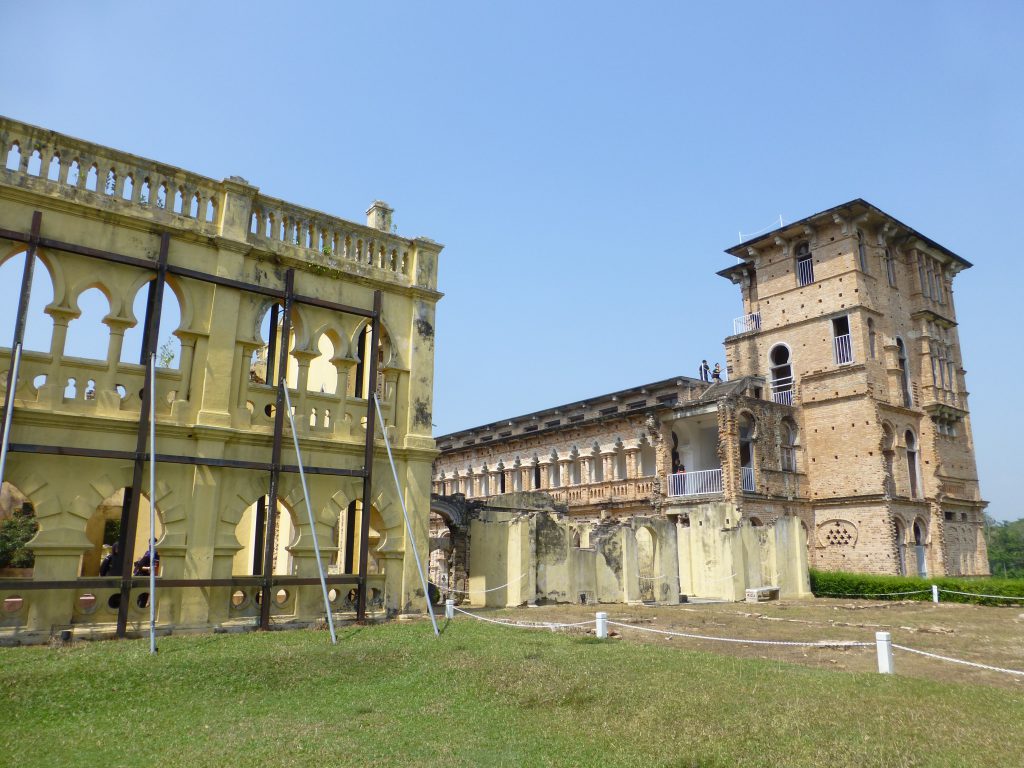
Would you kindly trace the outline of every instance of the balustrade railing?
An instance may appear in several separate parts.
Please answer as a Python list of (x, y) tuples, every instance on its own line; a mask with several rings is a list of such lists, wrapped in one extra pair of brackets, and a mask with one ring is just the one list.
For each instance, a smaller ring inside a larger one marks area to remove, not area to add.
[[(224, 236), (224, 226), (231, 226), (232, 218), (223, 216), (224, 209), (242, 207), (248, 217), (244, 234), (252, 245), (291, 250), (295, 257), (328, 268), (344, 270), (355, 264), (387, 273), (402, 283), (416, 283), (416, 252), (420, 242), (267, 196), (240, 178), (219, 181), (172, 166), (71, 137), (8, 118), (0, 117), (0, 183), (63, 194), (128, 215), (162, 222), (207, 236)], [(423, 273), (426, 287), (434, 288), (435, 270)]]
[(852, 343), (850, 334), (844, 334), (834, 337), (834, 351), (836, 364), (842, 365), (853, 362)]
[(669, 496), (674, 497), (704, 495), (709, 494), (721, 494), (723, 490), (721, 468), (676, 473), (669, 475)]
[(755, 489), (755, 476), (753, 467), (741, 467), (741, 486), (743, 491), (748, 492), (753, 492)]
[(759, 311), (733, 319), (733, 335), (760, 330), (761, 324)]
[(798, 285), (805, 286), (814, 283), (813, 261), (809, 258), (799, 260), (796, 265), (797, 269)]

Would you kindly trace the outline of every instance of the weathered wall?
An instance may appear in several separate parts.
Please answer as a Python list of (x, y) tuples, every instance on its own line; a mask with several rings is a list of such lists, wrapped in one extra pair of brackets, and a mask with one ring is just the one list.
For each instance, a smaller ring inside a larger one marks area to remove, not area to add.
[[(134, 450), (144, 366), (120, 360), (125, 330), (138, 324), (132, 301), (154, 272), (68, 252), (52, 241), (115, 252), (155, 264), (162, 233), (170, 234), (169, 264), (202, 273), (281, 289), (286, 268), (294, 268), (297, 294), (369, 309), (375, 289), (383, 292), (383, 323), (391, 345), (381, 373), (382, 404), (416, 538), (425, 553), (431, 462), (435, 454), (430, 423), (433, 376), (433, 326), (439, 245), (428, 240), (396, 237), (386, 228), (357, 224), (265, 196), (243, 180), (221, 181), (2, 118), (0, 132), (3, 151), (20, 150), (13, 169), (0, 168), (0, 230), (27, 232), (35, 210), (43, 212), (37, 268), (53, 283), (53, 300), (45, 310), (54, 327), (49, 350), (26, 352), (14, 398), (13, 443)], [(273, 299), (230, 287), (171, 275), (166, 283), (181, 308), (180, 355), (172, 367), (156, 371), (157, 444), (161, 453), (241, 461), (269, 462), (275, 388), (250, 380), (251, 357), (268, 341), (260, 335), (260, 322)], [(295, 307), (289, 385), (305, 464), (361, 468), (367, 399), (352, 396), (348, 381), (357, 367), (363, 320), (306, 304)], [(236, 529), (246, 509), (267, 491), (267, 473), (238, 469), (162, 464), (157, 469), (157, 509), (165, 532), (158, 544), (164, 578), (232, 578), (235, 553), (245, 546)], [(114, 460), (14, 453), (9, 457), (6, 478), (33, 502), (41, 529), (33, 540), (36, 580), (79, 578), (82, 555), (95, 547), (86, 532), (98, 507), (131, 482), (131, 465)], [(379, 442), (373, 511), (380, 549), (374, 555), (383, 573), (373, 581), (380, 607), (402, 611), (423, 607), (415, 564), (407, 555), (401, 510)], [(22, 631), (69, 624), (105, 624), (113, 619), (106, 602), (115, 589), (23, 593), (23, 606), (4, 621)], [(208, 589), (158, 589), (159, 623), (209, 626), (252, 615), (256, 607), (251, 587), (233, 602), (231, 586)], [(338, 558), (335, 535), (349, 502), (361, 495), (358, 479), (310, 476), (308, 490), (325, 559)], [(67, 330), (80, 317), (79, 296), (95, 286), (109, 303), (106, 356), (85, 360), (80, 351), (66, 347)], [(289, 546), (294, 575), (316, 575), (309, 523), (297, 474), (282, 476), (280, 498), (294, 518), (297, 536)], [(318, 616), (317, 587), (288, 588), (273, 613), (294, 618)], [(331, 340), (337, 389), (327, 394), (309, 382), (308, 371), (324, 337)], [(26, 250), (23, 243), (0, 239), (0, 263)], [(390, 209), (376, 203), (368, 214), (390, 218)], [(10, 365), (10, 349), (0, 349), (0, 373)], [(144, 614), (132, 607), (133, 621)]]

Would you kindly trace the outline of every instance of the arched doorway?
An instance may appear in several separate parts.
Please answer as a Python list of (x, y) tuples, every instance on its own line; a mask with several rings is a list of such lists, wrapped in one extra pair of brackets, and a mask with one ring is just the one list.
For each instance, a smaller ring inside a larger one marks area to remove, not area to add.
[(894, 521), (894, 534), (897, 553), (897, 566), (899, 575), (906, 576), (906, 558), (905, 529), (901, 520), (897, 517)]
[[(93, 546), (83, 553), (80, 566), (80, 575), (84, 577), (103, 575), (122, 575), (122, 568), (131, 569), (133, 564), (148, 551), (150, 534), (149, 527), (150, 505), (146, 494), (140, 494), (139, 499), (135, 537), (130, 549), (119, 563), (112, 559), (110, 569), (101, 574), (101, 567), (105, 558), (112, 553), (113, 548), (119, 537), (125, 505), (129, 503), (131, 494), (129, 488), (121, 488), (102, 502), (86, 522), (85, 534)], [(158, 552), (164, 533), (162, 514), (158, 507), (155, 516), (155, 538)]]
[(637, 557), (640, 598), (645, 602), (654, 602), (660, 580), (660, 574), (656, 573), (658, 557), (658, 543), (656, 533), (647, 526), (642, 526), (636, 532)]
[(450, 557), (453, 547), (451, 531), (443, 517), (435, 511), (431, 511), (429, 518), (429, 545), (430, 549), (428, 571), (429, 590), (431, 599), (434, 604), (439, 604), (447, 597), (450, 589)]
[(921, 578), (927, 578), (928, 574), (927, 569), (926, 555), (927, 543), (927, 530), (925, 522), (919, 518), (913, 523), (913, 532), (915, 553), (917, 564), (917, 575)]

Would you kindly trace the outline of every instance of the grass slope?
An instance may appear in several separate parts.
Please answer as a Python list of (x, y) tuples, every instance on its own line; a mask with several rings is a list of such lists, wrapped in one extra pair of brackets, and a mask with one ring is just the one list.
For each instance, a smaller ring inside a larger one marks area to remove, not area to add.
[(463, 619), (449, 624), (438, 641), (426, 623), (343, 628), (336, 648), (325, 633), (303, 631), (163, 638), (157, 658), (149, 657), (147, 641), (85, 643), (71, 649), (0, 648), (1, 764), (21, 767), (126, 765), (187, 766), (455, 766), (1017, 766), (1024, 765), (1024, 697), (1014, 691), (878, 675), (841, 673), (628, 642), (495, 627)]

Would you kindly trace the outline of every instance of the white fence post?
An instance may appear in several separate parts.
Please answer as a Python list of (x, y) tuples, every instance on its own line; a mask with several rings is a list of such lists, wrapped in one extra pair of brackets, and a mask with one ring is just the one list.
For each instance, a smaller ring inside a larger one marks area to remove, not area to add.
[(940, 602), (939, 595), (939, 589), (936, 584), (931, 585), (932, 593), (932, 597), (933, 603), (937, 604)]
[(607, 612), (596, 612), (596, 637), (600, 639), (606, 639), (608, 636), (608, 616)]
[(449, 620), (454, 619), (455, 607), (455, 602), (453, 598), (448, 598), (445, 602), (445, 618)]
[(893, 654), (892, 645), (891, 634), (887, 632), (876, 632), (876, 645), (878, 661), (878, 671), (882, 674), (894, 674)]

